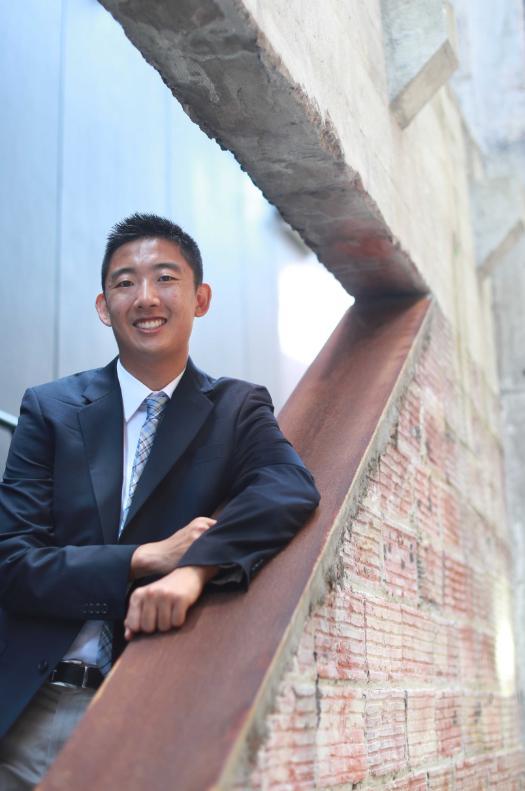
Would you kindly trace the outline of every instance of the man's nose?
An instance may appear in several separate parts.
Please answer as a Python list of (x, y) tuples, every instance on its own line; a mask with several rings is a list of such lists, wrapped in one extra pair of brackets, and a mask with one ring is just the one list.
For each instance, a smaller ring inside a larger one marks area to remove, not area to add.
[(138, 305), (142, 307), (148, 307), (160, 304), (159, 303), (159, 298), (156, 283), (145, 278), (140, 284), (139, 290), (137, 296)]

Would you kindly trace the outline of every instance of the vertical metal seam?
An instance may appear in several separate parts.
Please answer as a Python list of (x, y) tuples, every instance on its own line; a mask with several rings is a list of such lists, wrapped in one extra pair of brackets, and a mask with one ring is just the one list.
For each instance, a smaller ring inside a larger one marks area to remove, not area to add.
[(62, 290), (61, 286), (62, 266), (62, 233), (63, 185), (64, 141), (64, 108), (65, 64), (65, 39), (67, 0), (61, 0), (59, 46), (58, 104), (57, 145), (56, 189), (55, 212), (56, 216), (55, 235), (55, 252), (54, 305), (54, 330), (52, 360), (52, 375), (55, 379), (60, 375), (61, 305)]

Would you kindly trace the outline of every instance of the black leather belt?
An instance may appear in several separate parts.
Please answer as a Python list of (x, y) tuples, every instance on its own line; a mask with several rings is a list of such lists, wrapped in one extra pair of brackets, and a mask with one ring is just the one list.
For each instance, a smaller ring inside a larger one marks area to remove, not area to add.
[(84, 688), (85, 689), (98, 689), (104, 681), (104, 676), (98, 667), (86, 664), (78, 660), (64, 660), (59, 662), (55, 669), (51, 673), (48, 678), (49, 682), (58, 686)]

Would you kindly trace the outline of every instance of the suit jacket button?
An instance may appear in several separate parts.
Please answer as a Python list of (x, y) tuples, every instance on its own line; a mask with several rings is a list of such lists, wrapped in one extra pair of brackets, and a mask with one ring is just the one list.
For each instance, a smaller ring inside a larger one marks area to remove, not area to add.
[(38, 664), (37, 668), (39, 672), (43, 674), (43, 673), (47, 672), (49, 668), (49, 664), (47, 660), (41, 660)]

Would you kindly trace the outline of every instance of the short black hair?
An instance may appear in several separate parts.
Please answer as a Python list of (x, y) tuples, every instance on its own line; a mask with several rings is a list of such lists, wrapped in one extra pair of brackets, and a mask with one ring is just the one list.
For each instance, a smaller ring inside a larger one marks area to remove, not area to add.
[(126, 243), (145, 238), (161, 238), (173, 242), (178, 245), (183, 256), (193, 271), (195, 286), (199, 286), (203, 281), (203, 268), (201, 254), (197, 244), (192, 237), (183, 231), (181, 227), (169, 220), (154, 214), (135, 213), (114, 225), (108, 235), (101, 270), (102, 291), (104, 291), (110, 260), (117, 249)]

